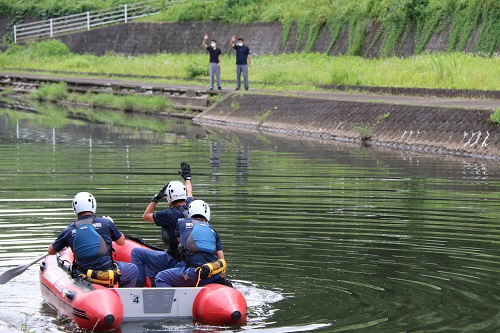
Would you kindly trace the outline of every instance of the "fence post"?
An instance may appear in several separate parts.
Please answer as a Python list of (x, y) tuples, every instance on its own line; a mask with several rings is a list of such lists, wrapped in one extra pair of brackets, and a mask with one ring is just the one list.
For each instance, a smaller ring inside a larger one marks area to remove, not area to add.
[(52, 39), (53, 35), (53, 25), (52, 18), (50, 18), (50, 36)]
[(16, 26), (15, 24), (13, 28), (14, 38), (14, 43), (17, 43), (16, 27)]
[(88, 10), (87, 13), (87, 30), (90, 30), (90, 14)]
[(127, 4), (125, 4), (124, 7), (124, 22), (127, 23)]

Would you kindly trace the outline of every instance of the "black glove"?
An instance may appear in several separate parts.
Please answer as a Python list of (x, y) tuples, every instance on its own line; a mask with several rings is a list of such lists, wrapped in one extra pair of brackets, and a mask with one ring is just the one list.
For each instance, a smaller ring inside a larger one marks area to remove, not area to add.
[(165, 192), (166, 189), (169, 184), (170, 183), (166, 183), (160, 190), (157, 194), (155, 194), (151, 200), (151, 202), (155, 202), (157, 203), (166, 195)]
[(191, 172), (190, 165), (186, 162), (182, 162), (181, 165), (181, 170), (178, 171), (178, 172), (182, 177), (185, 180), (191, 180)]

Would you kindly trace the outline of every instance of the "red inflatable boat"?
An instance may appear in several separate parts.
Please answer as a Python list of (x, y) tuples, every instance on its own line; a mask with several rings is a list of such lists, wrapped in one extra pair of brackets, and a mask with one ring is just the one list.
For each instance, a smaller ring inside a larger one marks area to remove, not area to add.
[[(150, 320), (172, 318), (191, 317), (195, 320), (209, 324), (238, 326), (246, 324), (246, 301), (242, 294), (233, 288), (218, 284), (211, 284), (201, 287), (193, 288), (111, 288), (72, 277), (68, 274), (73, 258), (72, 249), (66, 249), (56, 255), (49, 256), (40, 264), (40, 278), (42, 295), (45, 301), (57, 310), (61, 314), (75, 322), (80, 328), (92, 330), (110, 330), (120, 327), (122, 322), (134, 320)], [(130, 262), (130, 251), (136, 247), (148, 247), (139, 240), (127, 238), (125, 246), (115, 246), (114, 260)]]

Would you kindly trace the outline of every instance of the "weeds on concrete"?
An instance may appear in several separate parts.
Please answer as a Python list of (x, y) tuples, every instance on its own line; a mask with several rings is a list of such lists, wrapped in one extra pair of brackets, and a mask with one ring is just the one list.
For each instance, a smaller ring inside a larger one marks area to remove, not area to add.
[(354, 127), (353, 130), (354, 131), (358, 133), (363, 141), (364, 141), (371, 138), (372, 134), (372, 129), (368, 126), (357, 126), (359, 127)]
[(215, 104), (220, 102), (222, 98), (222, 95), (218, 94), (214, 94), (207, 97), (207, 101), (209, 105)]
[(500, 125), (500, 108), (496, 108), (490, 116), (490, 120), (494, 123), (498, 125)]
[(63, 100), (68, 94), (67, 84), (64, 82), (60, 82), (56, 84), (44, 84), (39, 88), (29, 93), (29, 97), (37, 100), (54, 102)]
[(232, 100), (231, 105), (231, 109), (234, 111), (239, 110), (240, 106), (239, 101), (237, 100)]
[(390, 112), (387, 112), (383, 114), (384, 115), (379, 116), (376, 122), (376, 125), (378, 125), (382, 123), (387, 119), (389, 118), (390, 114)]
[(262, 114), (257, 117), (257, 118), (260, 123), (263, 123), (269, 116), (272, 110), (270, 109), (266, 110), (262, 113)]
[(52, 102), (65, 101), (103, 108), (130, 111), (152, 113), (173, 111), (174, 107), (170, 100), (162, 96), (153, 96), (125, 95), (121, 96), (105, 93), (94, 94), (89, 91), (85, 94), (69, 93), (65, 82), (61, 82), (57, 84), (45, 84), (35, 90), (30, 92), (28, 96), (33, 99)]
[(0, 96), (4, 96), (13, 95), (15, 94), (15, 91), (13, 87), (8, 87), (6, 88), (1, 91), (0, 92)]

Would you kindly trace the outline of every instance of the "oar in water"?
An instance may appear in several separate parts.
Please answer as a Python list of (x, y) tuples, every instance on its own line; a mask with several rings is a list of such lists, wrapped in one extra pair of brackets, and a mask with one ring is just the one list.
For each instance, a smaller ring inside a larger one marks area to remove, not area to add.
[(49, 254), (47, 253), (42, 256), (27, 264), (13, 268), (3, 273), (0, 277), (0, 284), (2, 285), (6, 283), (15, 277), (21, 274), (25, 271), (32, 265), (48, 256)]

